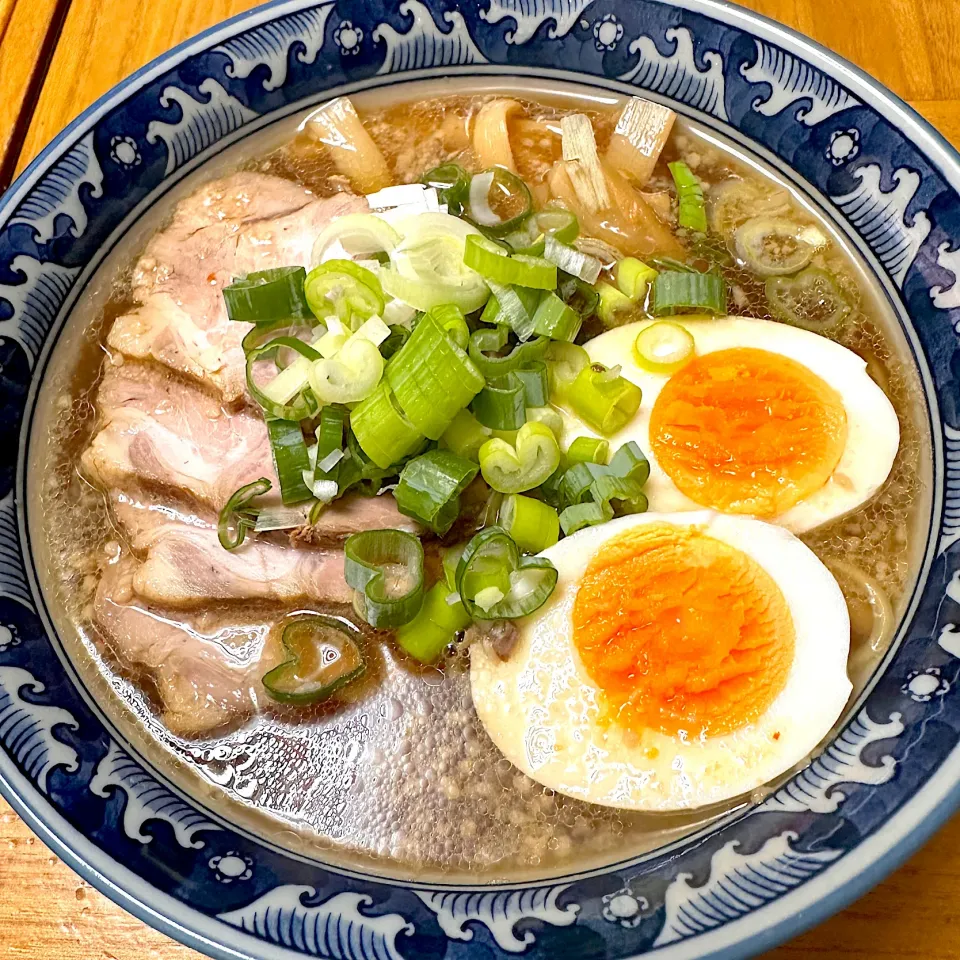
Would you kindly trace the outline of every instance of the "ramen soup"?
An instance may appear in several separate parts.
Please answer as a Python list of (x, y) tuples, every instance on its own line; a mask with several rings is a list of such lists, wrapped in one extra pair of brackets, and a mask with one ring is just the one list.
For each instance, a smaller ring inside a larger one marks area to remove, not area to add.
[(757, 799), (814, 752), (873, 673), (908, 602), (927, 523), (924, 473), (929, 457), (917, 376), (889, 304), (850, 249), (805, 197), (719, 139), (648, 100), (565, 94), (435, 96), (436, 88), (415, 100), (335, 99), (280, 133), (261, 134), (204, 167), (129, 231), (72, 315), (46, 377), (32, 448), (30, 521), (43, 552), (47, 598), (75, 668), (125, 740), (222, 818), (286, 848), (399, 876), (522, 878), (592, 867), (660, 846)]

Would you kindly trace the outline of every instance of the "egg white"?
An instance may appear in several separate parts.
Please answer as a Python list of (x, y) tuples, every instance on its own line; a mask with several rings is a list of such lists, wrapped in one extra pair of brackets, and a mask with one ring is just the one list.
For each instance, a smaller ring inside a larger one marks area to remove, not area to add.
[[(598, 804), (648, 811), (689, 809), (728, 800), (768, 782), (806, 757), (829, 732), (841, 713), (852, 689), (846, 670), (850, 631), (846, 604), (834, 577), (809, 549), (785, 529), (750, 519), (704, 512), (628, 516), (577, 533), (544, 552), (560, 571), (556, 590), (543, 609), (519, 622), (519, 643), (505, 661), (483, 643), (471, 648), (471, 685), (475, 708), (493, 742), (514, 765), (537, 781), (564, 794)], [(748, 554), (775, 580), (787, 601), (796, 633), (795, 654), (783, 690), (759, 720), (724, 736), (670, 736), (650, 729), (637, 734), (615, 724), (600, 724), (600, 690), (585, 671), (573, 641), (572, 608), (587, 565), (605, 541), (635, 526), (664, 521), (682, 528), (691, 526)]]
[[(695, 341), (697, 356), (734, 347), (751, 347), (790, 357), (821, 378), (840, 395), (847, 414), (847, 440), (841, 459), (825, 485), (783, 513), (766, 519), (799, 534), (849, 512), (872, 497), (888, 477), (900, 444), (899, 420), (889, 399), (867, 373), (865, 361), (849, 349), (812, 332), (773, 321), (736, 317), (686, 320), (680, 316), (675, 320), (689, 330)], [(610, 330), (585, 344), (590, 360), (611, 366), (620, 364), (623, 376), (641, 387), (643, 396), (639, 413), (621, 430), (609, 438), (612, 451), (629, 440), (636, 441), (650, 461), (651, 472), (645, 488), (651, 510), (664, 512), (705, 509), (680, 491), (654, 458), (649, 443), (649, 424), (653, 406), (669, 375), (648, 372), (636, 364), (634, 345), (638, 333), (653, 321), (642, 321)], [(577, 419), (564, 410), (564, 450), (575, 436), (595, 434)]]

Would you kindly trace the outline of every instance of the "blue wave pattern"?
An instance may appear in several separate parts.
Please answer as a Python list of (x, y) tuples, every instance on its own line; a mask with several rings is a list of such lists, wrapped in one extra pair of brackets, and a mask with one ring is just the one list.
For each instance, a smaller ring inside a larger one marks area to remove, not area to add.
[(264, 66), (268, 68), (268, 75), (262, 84), (265, 91), (279, 90), (287, 80), (289, 54), (294, 44), (302, 44), (304, 49), (297, 53), (298, 62), (308, 65), (314, 63), (324, 43), (324, 32), (328, 17), (335, 6), (331, 3), (284, 16), (229, 39), (212, 51), (224, 54), (232, 61), (226, 72), (229, 77), (242, 79), (250, 76), (257, 67)]
[(11, 491), (0, 503), (0, 595), (16, 601), (31, 611), (35, 610), (32, 597), (27, 583), (20, 543), (15, 501)]
[(429, 67), (487, 63), (486, 59), (469, 34), (462, 13), (455, 11), (443, 12), (442, 19), (447, 28), (438, 26), (427, 6), (417, 0), (405, 0), (398, 8), (401, 15), (412, 17), (412, 23), (407, 31), (400, 33), (391, 24), (383, 23), (373, 31), (373, 40), (386, 43), (386, 53), (378, 74), (399, 72)]
[(163, 820), (172, 827), (177, 843), (186, 848), (201, 849), (204, 843), (195, 839), (196, 833), (221, 829), (192, 806), (159, 782), (121, 749), (116, 743), (111, 741), (107, 755), (101, 760), (89, 785), (90, 791), (98, 797), (110, 798), (116, 789), (122, 790), (125, 795), (123, 830), (130, 839), (143, 843), (151, 843), (152, 837), (142, 831), (147, 820)]
[(739, 854), (737, 841), (729, 842), (711, 858), (709, 879), (700, 887), (690, 887), (691, 874), (681, 872), (668, 888), (665, 895), (665, 923), (653, 945), (660, 946), (676, 942), (715, 928), (745, 915), (802, 883), (822, 870), (841, 855), (840, 850), (823, 850), (812, 852), (797, 852), (790, 844), (798, 838), (796, 834), (788, 831), (769, 840), (754, 854)]
[(0, 741), (7, 752), (12, 755), (28, 777), (35, 782), (42, 792), (47, 793), (49, 773), (56, 767), (62, 766), (69, 772), (76, 772), (79, 766), (77, 751), (54, 736), (53, 728), (61, 724), (74, 731), (79, 726), (73, 715), (62, 707), (29, 702), (21, 696), (26, 690), (32, 695), (41, 695), (47, 687), (27, 670), (19, 667), (0, 667)]
[(103, 172), (95, 154), (92, 131), (65, 154), (39, 182), (34, 189), (17, 208), (11, 218), (11, 223), (27, 223), (36, 228), (39, 242), (45, 242), (54, 236), (56, 218), (62, 215), (72, 220), (71, 235), (79, 238), (86, 229), (88, 219), (80, 194), (82, 186), (90, 187), (90, 198), (98, 198), (103, 196)]
[(373, 898), (363, 894), (342, 892), (316, 905), (304, 903), (317, 896), (317, 890), (308, 886), (284, 886), (270, 891), (246, 907), (218, 915), (220, 920), (272, 943), (297, 950), (312, 956), (345, 960), (404, 960), (395, 943), (399, 933), (412, 934), (415, 929), (403, 917), (395, 913), (373, 916), (361, 912), (360, 907), (369, 907)]
[(831, 78), (776, 46), (756, 40), (757, 59), (752, 65), (741, 67), (741, 75), (751, 83), (768, 85), (770, 92), (766, 98), (759, 97), (752, 102), (752, 109), (768, 117), (774, 116), (796, 103), (804, 104), (796, 113), (796, 118), (808, 126), (816, 124), (843, 110), (859, 105), (859, 101)]
[(640, 36), (629, 45), (629, 52), (641, 54), (637, 64), (618, 78), (647, 90), (679, 101), (723, 120), (728, 119), (724, 103), (725, 87), (723, 57), (716, 51), (707, 51), (702, 54), (703, 67), (698, 66), (692, 35), (687, 27), (668, 28), (664, 38), (674, 45), (672, 52), (662, 55), (651, 36)]
[(946, 474), (946, 495), (942, 533), (939, 546), (939, 553), (943, 553), (960, 539), (960, 430), (945, 423), (944, 428), (945, 435), (944, 439)]
[(199, 94), (209, 99), (196, 100), (188, 93), (174, 86), (167, 87), (160, 98), (160, 106), (164, 108), (179, 106), (181, 113), (180, 121), (170, 122), (157, 120), (150, 123), (147, 133), (147, 142), (154, 143), (161, 139), (166, 145), (168, 153), (166, 174), (172, 173), (208, 147), (235, 131), (258, 115), (225, 90), (221, 84), (212, 78), (207, 78), (198, 87)]
[(522, 952), (536, 941), (535, 934), (529, 930), (524, 931), (522, 939), (515, 935), (516, 924), (522, 920), (534, 919), (557, 926), (568, 926), (575, 923), (580, 906), (574, 902), (561, 909), (557, 905), (558, 897), (569, 888), (569, 884), (550, 887), (479, 893), (413, 891), (436, 916), (440, 927), (449, 938), (467, 941), (473, 940), (473, 931), (465, 928), (467, 923), (481, 923), (488, 929), (496, 942), (503, 950), (513, 953)]
[(547, 31), (547, 36), (552, 39), (564, 37), (573, 27), (579, 18), (594, 0), (490, 0), (490, 7), (479, 11), (480, 18), (491, 24), (495, 24), (507, 18), (512, 19), (516, 25), (515, 29), (506, 31), (504, 38), (508, 44), (525, 44), (532, 38), (543, 23), (549, 21), (554, 24)]

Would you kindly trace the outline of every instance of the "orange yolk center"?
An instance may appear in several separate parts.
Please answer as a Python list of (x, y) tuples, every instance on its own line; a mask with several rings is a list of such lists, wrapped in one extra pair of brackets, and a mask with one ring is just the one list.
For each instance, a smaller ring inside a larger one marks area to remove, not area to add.
[(588, 565), (573, 606), (574, 643), (587, 673), (603, 692), (607, 709), (625, 726), (637, 732), (650, 728), (673, 736), (683, 729), (691, 736), (726, 734), (758, 719), (783, 689), (793, 660), (795, 641), (793, 620), (783, 594), (769, 574), (747, 554), (694, 528), (655, 522), (632, 529), (604, 545)]
[(822, 487), (833, 473), (845, 448), (847, 433), (846, 412), (839, 394), (806, 366), (781, 355), (753, 348), (734, 348), (706, 354), (690, 362), (664, 385), (652, 409), (649, 434), (654, 457), (679, 490), (697, 503), (728, 513), (746, 513), (765, 518), (779, 515)]

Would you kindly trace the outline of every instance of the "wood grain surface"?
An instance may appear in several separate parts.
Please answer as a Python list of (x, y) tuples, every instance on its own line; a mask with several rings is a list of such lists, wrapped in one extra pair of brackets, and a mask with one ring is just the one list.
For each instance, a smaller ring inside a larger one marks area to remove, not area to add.
[[(249, 0), (0, 0), (0, 161), (11, 150), (21, 171), (54, 135), (92, 101), (146, 61), (207, 26), (254, 5)], [(960, 0), (749, 0), (744, 5), (786, 23), (850, 59), (883, 82), (922, 113), (952, 141), (960, 146)], [(23, 822), (0, 800), (0, 960), (196, 960), (198, 955), (138, 922), (87, 885), (34, 838)], [(960, 818), (952, 820), (923, 850), (865, 897), (831, 920), (766, 955), (766, 960), (908, 960), (960, 960), (960, 896)], [(43, 84), (30, 97), (30, 84)]]

